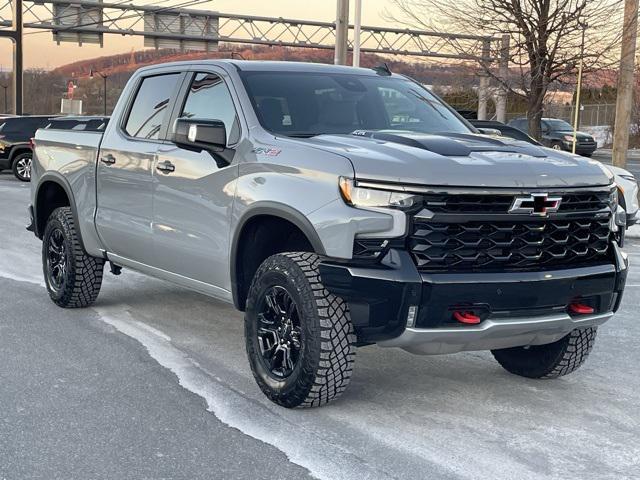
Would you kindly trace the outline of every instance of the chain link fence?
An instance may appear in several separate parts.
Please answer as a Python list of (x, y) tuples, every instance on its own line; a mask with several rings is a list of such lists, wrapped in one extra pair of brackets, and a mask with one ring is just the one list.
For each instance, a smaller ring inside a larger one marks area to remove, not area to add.
[[(583, 106), (580, 117), (580, 127), (601, 126), (613, 126), (615, 119), (615, 104), (592, 104)], [(572, 124), (574, 120), (574, 109), (572, 105), (549, 104), (545, 106), (544, 115), (546, 117), (557, 118), (562, 119)], [(514, 118), (526, 116), (526, 112), (511, 112), (507, 114), (507, 121)]]

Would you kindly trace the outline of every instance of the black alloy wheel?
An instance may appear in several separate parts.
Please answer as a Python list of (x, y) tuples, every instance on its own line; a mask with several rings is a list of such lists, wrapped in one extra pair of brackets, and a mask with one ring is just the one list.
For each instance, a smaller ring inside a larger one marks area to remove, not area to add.
[(45, 248), (46, 254), (46, 271), (48, 283), (54, 291), (60, 291), (64, 288), (67, 276), (67, 271), (69, 262), (64, 234), (60, 228), (54, 228), (49, 234), (46, 239), (46, 244)]
[(302, 333), (297, 305), (287, 290), (281, 286), (273, 286), (266, 291), (258, 307), (258, 327), (257, 331), (258, 343), (264, 366), (275, 378), (280, 379), (288, 377), (294, 370), (300, 357), (302, 347), (301, 340)]

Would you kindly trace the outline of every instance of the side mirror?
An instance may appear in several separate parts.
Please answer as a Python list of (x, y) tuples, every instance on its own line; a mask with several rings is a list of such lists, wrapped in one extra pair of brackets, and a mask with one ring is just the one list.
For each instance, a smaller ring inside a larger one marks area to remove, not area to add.
[(175, 121), (173, 136), (171, 140), (178, 145), (183, 147), (204, 150), (224, 150), (227, 145), (227, 139), (226, 128), (223, 122), (218, 120), (199, 119), (191, 118), (179, 118)]

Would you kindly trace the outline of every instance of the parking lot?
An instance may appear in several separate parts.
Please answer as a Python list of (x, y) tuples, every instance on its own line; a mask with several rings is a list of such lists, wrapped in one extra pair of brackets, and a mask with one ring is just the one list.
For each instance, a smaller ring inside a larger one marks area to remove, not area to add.
[(531, 381), (506, 373), (486, 351), (431, 357), (414, 356), (399, 350), (366, 347), (358, 350), (353, 380), (344, 397), (320, 410), (284, 410), (267, 401), (254, 382), (245, 357), (242, 317), (232, 307), (127, 270), (119, 278), (107, 273), (98, 302), (88, 310), (61, 310), (50, 302), (42, 282), (40, 242), (25, 229), (29, 187), (6, 172), (0, 174), (0, 245), (0, 453), (0, 479), (31, 478), (297, 478), (343, 479), (426, 478), (610, 479), (637, 478), (640, 467), (640, 378), (638, 374), (640, 326), (637, 313), (640, 297), (640, 242), (631, 238), (626, 245), (632, 265), (622, 309), (614, 319), (600, 329), (595, 347), (587, 363), (574, 374), (552, 381)]

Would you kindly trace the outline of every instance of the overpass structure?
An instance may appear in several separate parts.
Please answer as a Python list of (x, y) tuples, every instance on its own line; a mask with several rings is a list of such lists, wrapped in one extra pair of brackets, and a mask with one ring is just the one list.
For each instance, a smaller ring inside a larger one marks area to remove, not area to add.
[[(207, 2), (200, 0), (177, 0), (171, 5), (160, 5), (170, 0), (156, 0), (152, 3), (132, 4), (121, 1), (106, 2), (93, 0), (0, 0), (0, 37), (9, 37), (14, 43), (14, 112), (20, 112), (22, 100), (22, 49), (23, 29), (51, 31), (53, 41), (57, 42), (92, 43), (104, 44), (104, 34), (142, 36), (146, 47), (171, 48), (182, 50), (216, 50), (220, 43), (278, 46), (335, 50), (336, 46), (336, 22), (323, 22), (284, 18), (233, 14), (190, 8)], [(408, 29), (370, 26), (360, 26), (360, 51), (388, 55), (400, 55), (418, 58), (432, 58), (480, 64), (479, 117), (486, 117), (490, 77), (486, 73), (489, 69), (504, 70), (508, 64), (508, 37), (457, 34)], [(502, 89), (496, 100), (498, 119), (503, 118), (506, 111), (506, 90)], [(349, 25), (348, 48), (353, 47), (353, 26)]]

